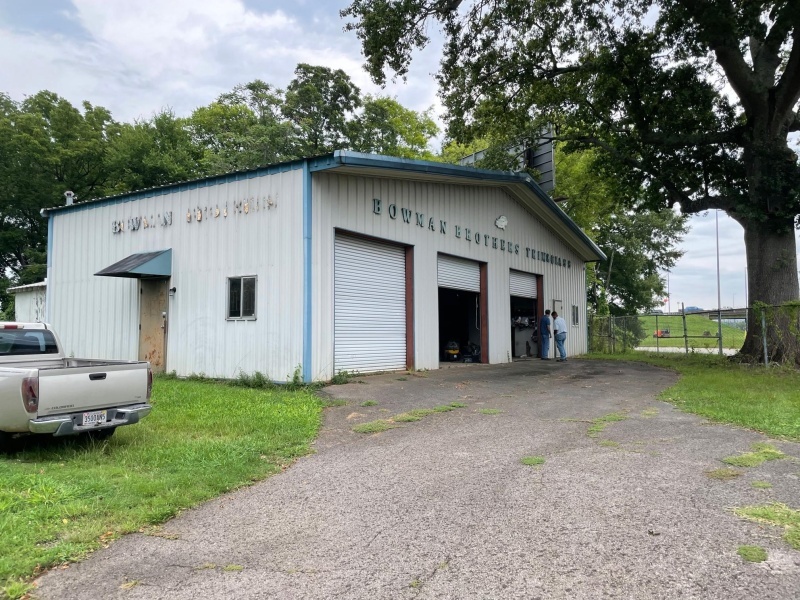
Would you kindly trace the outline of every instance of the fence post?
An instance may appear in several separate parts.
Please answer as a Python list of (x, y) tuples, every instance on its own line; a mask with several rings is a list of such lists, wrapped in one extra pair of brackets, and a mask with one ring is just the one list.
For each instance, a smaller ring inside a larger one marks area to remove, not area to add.
[(768, 353), (767, 338), (766, 319), (764, 310), (763, 309), (761, 314), (762, 336), (764, 357), (764, 363), (768, 368), (769, 364)]
[(660, 351), (659, 341), (659, 337), (658, 333), (659, 331), (658, 318), (658, 314), (656, 314), (655, 317), (655, 335), (657, 342), (656, 341), (657, 353), (661, 352)]
[(685, 352), (687, 356), (689, 352), (688, 349), (688, 334), (686, 322), (686, 316), (685, 309), (683, 301), (681, 304), (681, 308), (683, 327), (683, 334), (685, 346)]
[(623, 352), (624, 354), (627, 350), (627, 317), (623, 317)]

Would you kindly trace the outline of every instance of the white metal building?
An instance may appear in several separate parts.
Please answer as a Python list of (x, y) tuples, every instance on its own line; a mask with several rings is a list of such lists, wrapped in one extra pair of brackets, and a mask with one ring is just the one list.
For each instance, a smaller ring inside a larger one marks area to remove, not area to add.
[[(572, 326), (566, 343), (570, 355), (587, 351), (585, 263), (604, 259), (603, 254), (528, 175), (338, 151), (334, 154), (45, 210), (49, 220), (47, 318), (60, 334), (68, 354), (151, 361), (157, 369), (226, 378), (258, 371), (277, 381), (288, 380), (298, 368), (305, 381), (330, 379), (336, 372), (436, 368), (444, 358), (497, 363), (536, 353), (535, 323), (546, 308), (556, 308)], [(456, 355), (445, 352), (452, 345), (459, 349)]]
[(47, 285), (45, 281), (36, 283), (8, 288), (8, 292), (15, 294), (15, 320), (21, 322), (45, 322), (46, 292)]

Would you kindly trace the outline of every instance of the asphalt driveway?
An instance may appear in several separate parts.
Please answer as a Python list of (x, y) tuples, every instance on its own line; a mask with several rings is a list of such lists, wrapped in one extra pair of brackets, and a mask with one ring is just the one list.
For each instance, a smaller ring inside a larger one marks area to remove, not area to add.
[[(654, 398), (677, 379), (675, 374), (643, 365), (575, 360), (563, 364), (531, 360), (499, 366), (467, 365), (420, 374), (375, 376), (324, 391), (348, 404), (326, 409), (325, 425), (312, 454), (268, 481), (214, 500), (167, 523), (160, 535), (129, 535), (81, 563), (43, 575), (36, 593), (40, 598), (167, 598), (171, 599), (326, 598), (360, 599), (499, 598), (725, 598), (787, 599), (800, 597), (800, 553), (782, 542), (780, 528), (743, 521), (731, 508), (777, 501), (797, 507), (800, 501), (800, 444), (772, 442), (792, 458), (767, 462), (728, 482), (709, 478), (705, 472), (724, 466), (720, 460), (767, 438), (754, 432), (706, 422)], [(352, 426), (415, 409), (452, 402), (467, 406), (376, 434), (354, 434)], [(760, 545), (770, 553), (766, 563), (745, 563), (736, 553), (742, 544)], [(544, 465), (530, 467), (519, 462), (525, 456), (544, 456)], [(770, 481), (771, 489), (753, 489), (751, 481)], [(613, 413), (625, 420), (597, 421)]]

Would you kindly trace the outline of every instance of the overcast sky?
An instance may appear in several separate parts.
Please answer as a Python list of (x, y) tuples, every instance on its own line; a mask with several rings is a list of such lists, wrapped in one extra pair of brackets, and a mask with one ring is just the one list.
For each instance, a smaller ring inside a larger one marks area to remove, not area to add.
[[(348, 4), (345, 0), (0, 0), (0, 90), (17, 100), (47, 88), (79, 106), (84, 99), (109, 109), (116, 120), (127, 121), (147, 116), (164, 107), (170, 107), (179, 115), (187, 115), (196, 107), (205, 105), (237, 84), (259, 79), (284, 88), (292, 78), (294, 67), (301, 62), (343, 69), (364, 92), (390, 94), (407, 107), (422, 111), (433, 106), (438, 115), (440, 111), (433, 74), (438, 67), (439, 47), (431, 47), (416, 57), (407, 81), (389, 84), (383, 91), (371, 83), (363, 69), (359, 43), (354, 34), (345, 32), (337, 12)], [(685, 254), (668, 278), (673, 312), (681, 303), (709, 308), (717, 307), (715, 226), (713, 213), (692, 218), (692, 229), (682, 245)], [(719, 237), (722, 306), (743, 306), (745, 298), (745, 259), (742, 229), (720, 212)]]

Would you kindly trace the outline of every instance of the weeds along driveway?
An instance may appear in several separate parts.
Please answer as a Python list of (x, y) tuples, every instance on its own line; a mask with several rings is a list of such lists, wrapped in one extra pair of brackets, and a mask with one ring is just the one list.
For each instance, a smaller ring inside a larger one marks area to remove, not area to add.
[[(757, 433), (703, 421), (654, 398), (677, 379), (673, 373), (638, 364), (572, 360), (565, 364), (530, 361), (498, 366), (475, 365), (420, 374), (375, 376), (324, 390), (331, 399), (348, 403), (326, 409), (326, 424), (317, 442), (317, 452), (264, 482), (217, 499), (166, 524), (158, 535), (129, 535), (80, 564), (50, 572), (39, 580), (39, 598), (283, 598), (501, 598), (796, 598), (800, 593), (800, 553), (783, 542), (781, 529), (744, 520), (734, 514), (732, 508), (776, 501), (796, 506), (800, 497), (800, 444), (771, 442), (788, 457), (739, 470), (742, 475), (727, 481), (707, 475), (724, 466), (720, 461), (767, 439)], [(372, 435), (354, 433), (353, 426), (406, 412), (452, 403), (467, 405)], [(760, 563), (746, 562), (736, 554), (741, 544), (765, 547), (769, 559)], [(539, 466), (521, 464), (522, 457), (543, 457)], [(752, 481), (770, 482), (771, 489), (755, 489)]]

